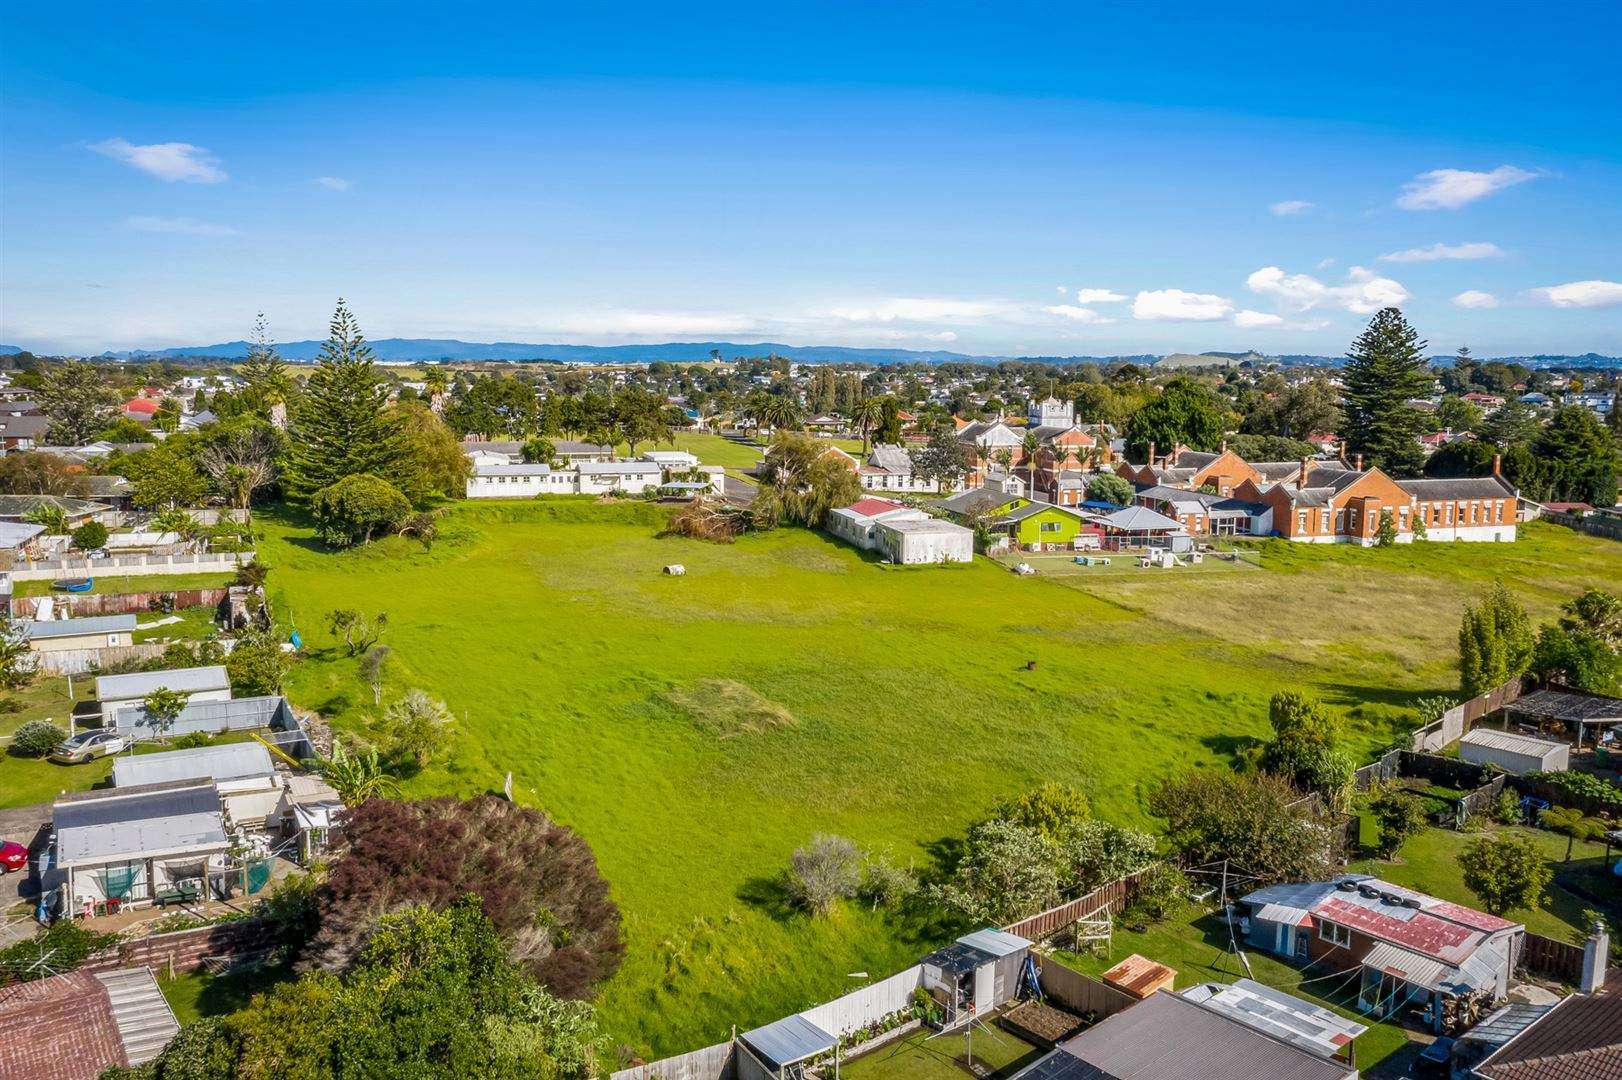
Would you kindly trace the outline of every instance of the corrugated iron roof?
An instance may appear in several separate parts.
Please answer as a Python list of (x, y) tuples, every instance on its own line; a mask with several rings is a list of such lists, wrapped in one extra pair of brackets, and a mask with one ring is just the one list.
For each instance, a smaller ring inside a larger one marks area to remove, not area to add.
[(273, 775), (274, 771), (267, 749), (256, 741), (169, 751), (151, 754), (118, 757), (113, 764), (114, 787), (125, 787), (170, 781), (207, 778), (217, 782), (252, 777)]
[(26, 640), (41, 640), (82, 635), (134, 631), (137, 623), (135, 614), (111, 615), (45, 621), (19, 620), (17, 626)]
[(1542, 759), (1551, 752), (1562, 749), (1562, 744), (1515, 733), (1486, 728), (1477, 728), (1463, 735), (1461, 744), (1476, 745)]
[(801, 1016), (793, 1015), (742, 1034), (741, 1038), (771, 1067), (780, 1068), (833, 1049), (837, 1043), (836, 1038)]
[(1230, 985), (1215, 983), (1201, 984), (1183, 991), (1182, 996), (1264, 1033), (1325, 1057), (1334, 1057), (1356, 1038), (1366, 1031), (1367, 1027), (1322, 1007), (1249, 979), (1240, 978)]
[(987, 928), (964, 935), (958, 939), (959, 943), (978, 949), (995, 958), (1001, 958), (1030, 948), (1032, 943), (1026, 939), (1000, 930)]
[(1394, 976), (1414, 986), (1436, 989), (1448, 980), (1453, 971), (1449, 966), (1416, 952), (1388, 942), (1381, 942), (1373, 947), (1361, 960), (1362, 966)]
[(145, 672), (97, 677), (95, 685), (97, 699), (102, 700), (125, 700), (144, 697), (154, 691), (163, 688), (186, 693), (230, 688), (230, 681), (224, 666), (215, 665), (153, 672)]

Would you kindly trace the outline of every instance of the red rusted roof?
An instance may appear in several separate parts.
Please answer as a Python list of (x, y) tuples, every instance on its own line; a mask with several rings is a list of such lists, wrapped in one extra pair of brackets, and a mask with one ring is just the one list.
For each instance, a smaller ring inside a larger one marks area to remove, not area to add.
[(1472, 952), (1484, 934), (1483, 930), (1422, 911), (1402, 909), (1409, 917), (1404, 919), (1385, 914), (1377, 909), (1350, 903), (1337, 897), (1331, 897), (1313, 909), (1315, 914), (1377, 938), (1407, 947), (1430, 957), (1455, 965)]
[(867, 516), (873, 516), (904, 508), (904, 504), (887, 500), (875, 498), (864, 498), (846, 508), (852, 512)]
[(141, 397), (135, 397), (124, 403), (123, 410), (130, 412), (155, 412), (160, 404), (156, 401)]
[(27, 1077), (31, 1080), (95, 1080), (107, 1066), (130, 1064), (113, 1016), (107, 988), (90, 973), (75, 972), (6, 988), (0, 995), (0, 1077)]

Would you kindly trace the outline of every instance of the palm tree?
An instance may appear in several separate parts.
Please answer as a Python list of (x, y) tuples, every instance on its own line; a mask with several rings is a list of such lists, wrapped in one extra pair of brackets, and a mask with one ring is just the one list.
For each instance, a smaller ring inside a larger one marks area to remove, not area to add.
[(869, 396), (856, 403), (852, 410), (852, 418), (861, 432), (863, 441), (863, 458), (867, 456), (871, 447), (870, 439), (873, 429), (882, 422), (884, 413), (884, 401), (882, 397)]
[(432, 399), (444, 394), (448, 388), (449, 380), (444, 370), (438, 367), (433, 367), (424, 374), (423, 382)]
[(67, 515), (62, 506), (54, 501), (41, 504), (25, 516), (24, 520), (29, 523), (44, 526), (46, 533), (54, 535), (66, 535), (70, 530)]
[(1565, 834), (1569, 841), (1563, 862), (1570, 862), (1574, 844), (1577, 840), (1590, 841), (1605, 834), (1606, 826), (1598, 820), (1587, 816), (1579, 809), (1571, 807), (1554, 807), (1541, 811), (1538, 821), (1542, 827)]
[(775, 430), (787, 430), (795, 428), (800, 424), (803, 414), (797, 402), (787, 396), (773, 396), (763, 406), (763, 417)]
[(319, 762), (319, 770), (324, 779), (335, 789), (346, 806), (351, 808), (373, 797), (396, 793), (398, 789), (396, 781), (384, 772), (375, 747), (359, 748), (352, 754), (340, 743), (335, 742), (331, 757)]
[(1034, 486), (1036, 469), (1036, 457), (1041, 447), (1041, 441), (1033, 431), (1027, 431), (1023, 437), (1022, 448), (1024, 455), (1024, 462), (1028, 476), (1028, 495), (1031, 500), (1035, 502), (1035, 490)]

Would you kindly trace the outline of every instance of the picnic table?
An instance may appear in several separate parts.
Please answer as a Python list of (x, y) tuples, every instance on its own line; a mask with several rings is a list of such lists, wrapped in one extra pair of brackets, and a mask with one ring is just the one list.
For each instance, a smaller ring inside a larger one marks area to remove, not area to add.
[(165, 907), (172, 903), (190, 903), (195, 901), (201, 896), (201, 885), (197, 882), (172, 883), (171, 888), (158, 892), (154, 897), (154, 902), (160, 907)]

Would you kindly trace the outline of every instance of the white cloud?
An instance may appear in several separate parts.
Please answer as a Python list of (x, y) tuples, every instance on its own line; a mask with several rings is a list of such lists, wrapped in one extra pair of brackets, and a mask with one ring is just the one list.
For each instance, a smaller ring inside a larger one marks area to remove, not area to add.
[(237, 236), (238, 230), (227, 226), (204, 222), (184, 217), (176, 217), (170, 218), (146, 215), (137, 215), (126, 219), (125, 226), (136, 231), (211, 237)]
[(1247, 287), (1256, 294), (1269, 296), (1292, 310), (1304, 311), (1323, 306), (1335, 306), (1356, 314), (1368, 315), (1388, 306), (1397, 306), (1410, 299), (1410, 295), (1401, 284), (1392, 279), (1378, 276), (1363, 267), (1352, 267), (1348, 274), (1348, 283), (1340, 286), (1330, 286), (1307, 274), (1287, 274), (1279, 267), (1269, 266), (1252, 273), (1247, 279)]
[(1336, 259), (1332, 257), (1327, 257), (1322, 259), (1316, 264), (1316, 268), (1321, 270), (1330, 268), (1335, 264)]
[(1280, 327), (1285, 323), (1282, 316), (1245, 309), (1238, 311), (1233, 318), (1235, 325), (1245, 328)]
[(1622, 283), (1600, 280), (1586, 280), (1530, 290), (1532, 295), (1556, 307), (1565, 308), (1597, 308), (1615, 306), (1622, 303)]
[(1043, 310), (1050, 314), (1057, 315), (1083, 324), (1099, 325), (1113, 323), (1114, 319), (1107, 317), (1092, 309), (1075, 305), (1066, 305), (1047, 306)]
[(227, 177), (218, 160), (206, 149), (188, 143), (174, 142), (144, 145), (134, 145), (122, 138), (113, 138), (89, 146), (92, 151), (123, 162), (166, 181), (210, 184), (224, 181)]
[(1404, 185), (1404, 192), (1397, 200), (1396, 206), (1409, 210), (1455, 209), (1504, 189), (1535, 178), (1539, 174), (1508, 165), (1502, 165), (1489, 172), (1448, 169), (1433, 170), (1420, 174)]
[(1133, 303), (1133, 318), (1141, 320), (1168, 321), (1213, 321), (1225, 318), (1232, 312), (1232, 302), (1218, 295), (1193, 293), (1177, 289), (1139, 291)]
[(1057, 295), (1063, 296), (1068, 295), (1069, 289), (1065, 286), (1061, 285), (1056, 287)]
[(1413, 248), (1385, 254), (1378, 257), (1382, 261), (1404, 263), (1450, 260), (1472, 260), (1503, 257), (1508, 254), (1494, 244), (1487, 242), (1473, 242), (1451, 245), (1438, 242), (1426, 248)]
[(1468, 309), (1491, 309), (1499, 306), (1499, 301), (1493, 294), (1476, 290), (1466, 290), (1453, 297), (1452, 302), (1455, 306)]
[(855, 322), (886, 322), (901, 321), (922, 322), (942, 320), (972, 321), (1009, 313), (1017, 307), (1005, 301), (991, 300), (971, 300), (944, 298), (890, 298), (873, 302), (867, 306), (841, 306), (828, 309), (824, 314)]
[(344, 178), (332, 176), (321, 176), (310, 180), (311, 184), (335, 191), (349, 191), (353, 186), (353, 182)]
[(1292, 216), (1301, 214), (1315, 207), (1314, 203), (1302, 200), (1285, 200), (1271, 204), (1270, 211), (1276, 216)]
[(1118, 303), (1127, 300), (1126, 296), (1104, 288), (1077, 288), (1076, 293), (1077, 304), (1097, 303)]

